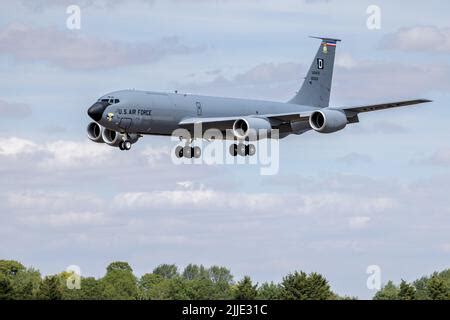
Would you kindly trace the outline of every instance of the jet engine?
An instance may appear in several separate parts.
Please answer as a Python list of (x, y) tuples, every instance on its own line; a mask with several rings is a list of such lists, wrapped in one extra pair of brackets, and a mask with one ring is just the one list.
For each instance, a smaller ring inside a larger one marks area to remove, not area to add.
[(312, 113), (310, 117), (309, 121), (311, 128), (318, 132), (323, 133), (331, 133), (336, 132), (345, 128), (348, 122), (346, 114), (343, 111), (327, 109), (328, 110), (322, 109), (324, 110), (319, 110)]
[(242, 139), (249, 137), (251, 138), (254, 137), (258, 138), (260, 134), (264, 132), (267, 138), (270, 134), (272, 127), (270, 123), (267, 119), (263, 118), (253, 117), (246, 117), (242, 118), (236, 120), (233, 125), (233, 133), (237, 138)]
[(104, 141), (102, 137), (102, 135), (104, 128), (97, 123), (95, 122), (91, 122), (87, 127), (87, 134), (89, 139), (95, 142), (100, 143), (104, 143)]
[(119, 133), (113, 130), (112, 130), (105, 128), (102, 133), (102, 137), (105, 143), (106, 143), (111, 146), (115, 147), (119, 147), (120, 142), (122, 142), (123, 141)]
[[(111, 146), (115, 147), (119, 147), (121, 141), (122, 142), (123, 141), (122, 137), (120, 133), (110, 129), (104, 128), (102, 133), (102, 137), (105, 143), (106, 143)], [(136, 143), (138, 140), (140, 136), (137, 134), (128, 134), (128, 141), (132, 144)]]

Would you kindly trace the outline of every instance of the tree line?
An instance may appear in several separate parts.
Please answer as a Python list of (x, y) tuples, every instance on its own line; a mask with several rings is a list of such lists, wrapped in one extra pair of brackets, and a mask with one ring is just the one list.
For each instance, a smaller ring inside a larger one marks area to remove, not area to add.
[[(341, 297), (332, 291), (327, 279), (318, 273), (307, 273), (300, 271), (293, 272), (283, 277), (281, 283), (265, 282), (261, 284), (255, 283), (247, 276), (236, 282), (229, 269), (218, 266), (205, 267), (201, 265), (190, 264), (180, 271), (176, 265), (166, 264), (159, 265), (151, 272), (136, 278), (129, 263), (119, 261), (109, 264), (103, 277), (99, 278), (89, 277), (77, 277), (74, 273), (66, 272), (43, 277), (39, 271), (33, 268), (27, 268), (19, 262), (11, 260), (0, 260), (0, 299), (14, 299), (21, 300), (25, 299), (56, 300), (163, 300), (167, 299), (202, 300), (210, 299), (243, 300), (324, 300), (357, 299), (353, 297)], [(423, 277), (412, 283), (402, 281), (398, 286), (390, 281), (375, 295), (373, 299), (386, 299), (391, 300), (402, 299), (406, 300), (419, 299), (450, 299), (450, 268), (440, 273), (436, 273), (428, 277)]]

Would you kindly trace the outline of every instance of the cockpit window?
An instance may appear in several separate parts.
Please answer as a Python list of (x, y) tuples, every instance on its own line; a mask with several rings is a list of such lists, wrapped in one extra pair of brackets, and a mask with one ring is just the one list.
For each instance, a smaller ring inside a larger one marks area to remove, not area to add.
[(97, 100), (100, 102), (104, 102), (108, 103), (108, 105), (116, 104), (120, 102), (120, 100), (119, 99), (109, 98), (107, 99), (101, 99)]

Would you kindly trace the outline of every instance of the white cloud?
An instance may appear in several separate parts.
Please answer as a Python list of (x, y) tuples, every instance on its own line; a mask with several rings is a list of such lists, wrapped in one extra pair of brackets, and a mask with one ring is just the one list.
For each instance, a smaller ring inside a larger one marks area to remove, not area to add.
[(341, 54), (337, 54), (335, 64), (335, 66), (343, 68), (350, 69), (354, 68), (358, 66), (358, 63), (351, 54), (345, 53), (339, 53)]
[(306, 213), (315, 214), (325, 211), (325, 212), (334, 211), (335, 213), (348, 214), (352, 212), (365, 213), (382, 212), (389, 209), (395, 208), (398, 204), (394, 198), (387, 196), (371, 196), (364, 193), (357, 195), (351, 194), (344, 192), (324, 192), (320, 193), (296, 195), (291, 198), (297, 198), (302, 200), (303, 202), (296, 203), (298, 211)]
[(416, 26), (414, 27), (402, 28), (395, 32), (384, 37), (381, 47), (385, 49), (392, 50), (412, 51), (435, 52), (450, 53), (450, 28), (439, 28), (435, 26)]
[[(66, 7), (75, 3), (73, 0), (20, 0), (21, 4), (27, 8), (34, 10), (43, 10), (48, 8), (57, 7)], [(129, 4), (132, 0), (123, 1), (125, 0), (76, 0), (75, 4), (83, 8), (89, 7), (93, 7), (105, 9), (110, 9), (118, 5), (123, 4)], [(135, 2), (147, 3), (148, 4), (152, 4), (157, 0), (135, 0)]]
[(170, 209), (187, 209), (185, 210), (198, 209), (223, 210), (225, 209), (236, 210), (243, 210), (254, 211), (261, 210), (266, 211), (271, 209), (275, 209), (277, 204), (281, 205), (281, 199), (279, 200), (266, 194), (244, 194), (221, 192), (205, 189), (203, 190), (178, 190), (170, 191), (170, 190), (150, 192), (133, 192), (121, 193), (114, 198), (114, 203), (118, 206), (130, 208), (161, 209), (161, 208)]
[(0, 145), (0, 156), (16, 156), (24, 154), (30, 154), (35, 152), (39, 150), (39, 146), (35, 143), (29, 140), (15, 137), (9, 137), (1, 139), (2, 143)]
[(445, 243), (441, 245), (441, 247), (442, 251), (446, 253), (450, 253), (450, 243)]
[(34, 215), (25, 216), (20, 219), (25, 223), (31, 225), (35, 227), (41, 225), (47, 225), (53, 227), (64, 227), (87, 226), (97, 226), (104, 225), (108, 221), (105, 214), (102, 212), (88, 212), (72, 212)]
[[(163, 209), (177, 210), (200, 210), (221, 211), (226, 210), (231, 212), (252, 213), (263, 213), (270, 216), (295, 215), (312, 215), (321, 217), (323, 213), (332, 210), (337, 214), (346, 215), (352, 212), (366, 213), (381, 212), (398, 206), (394, 198), (376, 196), (372, 197), (362, 195), (354, 196), (350, 194), (334, 192), (308, 193), (271, 194), (267, 193), (242, 193), (230, 191), (219, 191), (204, 188), (194, 189), (191, 184), (182, 183), (186, 190), (171, 190), (147, 192), (128, 192), (118, 194), (114, 199), (114, 204), (119, 207), (130, 209), (159, 210)], [(278, 212), (281, 207), (285, 208), (284, 213)]]
[[(355, 59), (352, 55), (344, 53), (343, 55), (337, 55), (336, 66), (333, 80), (332, 97), (334, 101), (356, 104), (385, 102), (393, 99), (422, 98), (434, 91), (447, 92), (450, 85), (450, 65), (430, 62), (417, 64), (402, 62), (397, 62), (366, 60)], [(217, 95), (234, 96), (252, 98), (283, 100), (289, 99), (302, 84), (306, 70), (305, 66), (299, 63), (287, 62), (283, 63), (262, 63), (252, 67), (245, 71), (231, 77), (226, 77), (219, 75), (210, 81), (176, 84), (176, 86), (188, 91), (201, 93), (208, 92)]]
[(36, 160), (38, 166), (43, 169), (73, 168), (80, 166), (86, 167), (100, 165), (112, 152), (114, 149), (106, 145), (93, 143), (89, 141), (83, 142), (79, 142), (67, 140), (61, 140), (39, 144), (31, 140), (15, 137), (7, 137), (2, 139), (2, 143), (0, 146), (0, 156), (15, 157), (30, 155), (39, 155)]
[(78, 208), (89, 208), (102, 206), (103, 201), (94, 195), (66, 192), (22, 191), (24, 192), (10, 192), (6, 193), (5, 198), (6, 199), (5, 203), (11, 208), (19, 210), (31, 210), (48, 212), (49, 211), (60, 211), (75, 206)]
[(37, 27), (16, 23), (12, 23), (0, 29), (0, 53), (13, 56), (18, 62), (44, 62), (68, 69), (98, 69), (116, 67), (127, 65), (151, 63), (169, 55), (180, 54), (189, 54), (203, 49), (189, 47), (183, 44), (175, 37), (166, 37), (155, 43), (127, 43), (120, 41), (111, 41), (96, 38), (83, 34), (78, 34), (60, 30), (54, 27)]
[(362, 229), (368, 226), (368, 225), (371, 220), (371, 218), (366, 216), (356, 216), (354, 217), (350, 217), (349, 220), (349, 227), (353, 229)]
[(434, 152), (431, 156), (425, 158), (420, 160), (419, 163), (432, 165), (439, 166), (450, 166), (450, 148), (444, 148)]
[(156, 148), (153, 146), (151, 147), (146, 147), (142, 152), (142, 156), (146, 157), (148, 165), (152, 167), (153, 167), (161, 163), (165, 158), (169, 158), (171, 150), (170, 147), (162, 147)]
[(89, 141), (85, 142), (79, 142), (60, 140), (59, 141), (51, 142), (44, 145), (43, 149), (49, 156), (39, 164), (44, 168), (48, 169), (63, 168), (70, 168), (80, 166), (97, 166), (107, 160), (109, 155), (113, 153), (113, 148), (106, 145), (93, 143)]

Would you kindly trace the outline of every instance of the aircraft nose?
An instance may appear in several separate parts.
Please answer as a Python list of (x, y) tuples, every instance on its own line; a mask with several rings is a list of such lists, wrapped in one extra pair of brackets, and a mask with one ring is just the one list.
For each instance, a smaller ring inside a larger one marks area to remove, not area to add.
[(100, 121), (107, 106), (107, 104), (104, 104), (100, 102), (95, 102), (88, 110), (88, 115), (95, 121)]

